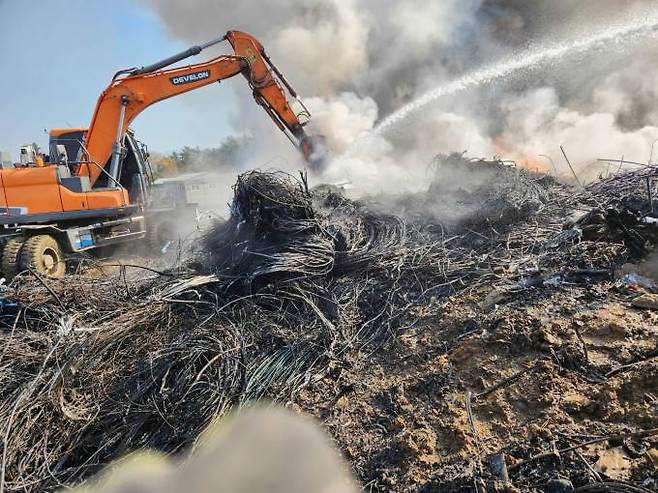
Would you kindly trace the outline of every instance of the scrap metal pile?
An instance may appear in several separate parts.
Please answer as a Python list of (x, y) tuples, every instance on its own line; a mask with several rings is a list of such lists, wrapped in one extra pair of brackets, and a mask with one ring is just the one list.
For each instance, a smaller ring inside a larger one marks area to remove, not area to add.
[[(553, 379), (580, 380), (591, 386), (646, 370), (658, 376), (650, 333), (634, 332), (634, 350), (614, 360), (583, 353), (584, 328), (558, 345), (552, 332), (524, 326), (520, 317), (574, 291), (608, 293), (623, 265), (640, 261), (658, 239), (658, 228), (649, 216), (653, 205), (646, 197), (646, 180), (657, 173), (654, 167), (614, 177), (579, 192), (550, 178), (498, 162), (479, 162), (454, 156), (437, 158), (436, 180), (428, 193), (399, 198), (383, 213), (381, 201), (352, 201), (330, 186), (309, 190), (305, 182), (284, 174), (252, 172), (237, 179), (231, 219), (208, 233), (187, 270), (140, 276), (139, 280), (123, 275), (97, 279), (77, 275), (60, 281), (21, 275), (4, 291), (0, 325), (0, 431), (3, 449), (0, 480), (5, 491), (40, 491), (77, 483), (117, 458), (143, 447), (175, 453), (192, 444), (211, 420), (258, 399), (269, 399), (308, 411), (323, 419), (362, 481), (381, 491), (455, 491), (499, 487), (531, 491), (561, 475), (581, 485), (593, 482), (582, 462), (570, 455), (534, 457), (540, 453), (564, 448), (565, 437), (515, 432), (511, 416), (500, 417), (487, 401), (530, 373), (541, 376), (534, 383), (550, 386)], [(621, 419), (602, 414), (573, 422), (555, 422), (575, 439), (587, 433), (622, 435), (642, 450), (654, 448), (658, 415), (655, 388), (631, 398), (649, 411)], [(549, 416), (518, 408), (516, 419), (522, 428), (540, 427)], [(506, 453), (509, 482), (487, 465), (488, 457)], [(450, 173), (477, 177), (447, 197)], [(638, 468), (628, 479), (645, 482), (654, 472)], [(455, 423), (466, 415), (468, 425), (457, 430)], [(448, 202), (459, 215), (446, 214)], [(498, 371), (500, 383), (490, 381)]]

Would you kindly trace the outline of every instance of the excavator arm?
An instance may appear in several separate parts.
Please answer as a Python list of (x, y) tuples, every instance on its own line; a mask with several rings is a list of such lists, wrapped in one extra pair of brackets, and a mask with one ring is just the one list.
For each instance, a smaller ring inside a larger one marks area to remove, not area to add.
[[(309, 163), (313, 164), (314, 154), (313, 140), (306, 135), (301, 118), (309, 119), (310, 115), (301, 102), (296, 92), (267, 56), (263, 47), (253, 36), (237, 31), (230, 31), (224, 36), (200, 46), (196, 46), (150, 66), (120, 71), (99, 98), (85, 141), (86, 162), (92, 163), (78, 168), (77, 174), (88, 176), (92, 185), (105, 173), (117, 180), (122, 152), (123, 137), (130, 125), (139, 114), (152, 104), (243, 73), (252, 91), (256, 101), (301, 152)], [(233, 47), (234, 55), (222, 55), (206, 62), (175, 68), (165, 68), (225, 40)], [(299, 102), (303, 111), (298, 116), (291, 107), (284, 87), (292, 98)], [(104, 169), (109, 162), (109, 170)]]

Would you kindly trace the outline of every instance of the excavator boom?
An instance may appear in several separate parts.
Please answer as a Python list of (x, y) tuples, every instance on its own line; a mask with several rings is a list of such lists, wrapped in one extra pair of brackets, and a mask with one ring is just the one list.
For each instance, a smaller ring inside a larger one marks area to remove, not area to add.
[[(226, 35), (199, 46), (194, 46), (183, 52), (149, 66), (120, 71), (99, 98), (91, 123), (86, 135), (84, 150), (86, 164), (79, 166), (76, 172), (79, 176), (88, 176), (92, 185), (104, 174), (109, 174), (112, 180), (117, 180), (122, 152), (123, 137), (129, 126), (139, 114), (152, 104), (241, 74), (245, 77), (253, 93), (255, 100), (310, 162), (314, 151), (311, 140), (306, 134), (302, 125), (311, 117), (296, 92), (268, 57), (262, 45), (251, 35), (237, 31), (229, 31)], [(219, 56), (206, 62), (175, 68), (168, 67), (225, 40), (232, 46), (234, 54)], [(285, 90), (300, 105), (301, 113), (294, 112)]]

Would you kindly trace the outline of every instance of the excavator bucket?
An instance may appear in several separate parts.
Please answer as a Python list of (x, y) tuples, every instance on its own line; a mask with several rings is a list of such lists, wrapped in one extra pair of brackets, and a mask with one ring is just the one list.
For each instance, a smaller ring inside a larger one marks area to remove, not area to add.
[(326, 140), (324, 136), (310, 136), (306, 135), (301, 139), (300, 148), (304, 158), (308, 164), (312, 171), (321, 171), (326, 166), (328, 159), (328, 150), (326, 144)]

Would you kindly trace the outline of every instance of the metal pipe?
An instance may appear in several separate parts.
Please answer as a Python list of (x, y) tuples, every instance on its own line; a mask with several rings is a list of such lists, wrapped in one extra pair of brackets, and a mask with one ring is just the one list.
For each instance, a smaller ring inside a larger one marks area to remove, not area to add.
[(205, 43), (200, 45), (200, 47), (202, 50), (220, 43), (226, 40), (226, 35), (223, 35), (222, 37), (216, 38)]
[(585, 188), (584, 186), (577, 175), (575, 170), (572, 165), (565, 151), (563, 146), (559, 146), (565, 159), (576, 181), (580, 187), (584, 189)]
[(631, 165), (635, 165), (646, 168), (650, 168), (652, 166), (647, 165), (647, 164), (634, 161), (631, 161), (623, 159), (600, 159), (600, 158), (596, 161), (610, 163), (615, 163), (620, 164), (620, 167), (624, 165), (630, 164)]
[(184, 51), (174, 55), (155, 63), (139, 69), (133, 72), (133, 75), (137, 75), (149, 73), (159, 70), (175, 63), (182, 60), (199, 54), (203, 49), (199, 46), (193, 46)]
[(267, 63), (280, 80), (285, 86), (293, 98), (297, 99), (299, 98), (297, 93), (292, 86), (285, 77), (279, 70), (278, 68), (271, 60), (264, 50), (263, 50), (261, 54), (263, 58)]
[[(296, 100), (303, 110), (305, 112), (303, 113), (310, 121), (311, 115), (309, 110), (304, 103), (299, 95), (276, 65), (272, 61), (264, 50), (263, 50), (261, 54), (263, 58), (277, 77), (286, 88), (292, 97)], [(298, 117), (301, 115), (297, 115)]]
[(301, 107), (303, 111), (296, 115), (297, 116), (299, 120), (301, 116), (305, 116), (308, 120), (304, 122), (300, 122), (301, 125), (304, 126), (309, 122), (311, 118), (311, 114), (310, 111), (300, 97), (296, 97), (295, 99), (297, 102)]
[(115, 143), (113, 144), (112, 157), (110, 168), (110, 175), (116, 185), (118, 182), (119, 165), (121, 156), (123, 149), (122, 143), (123, 125), (124, 124), (126, 108), (128, 104), (128, 98), (125, 96), (121, 96), (121, 102), (120, 113), (117, 126), (117, 130)]
[(226, 39), (226, 35), (221, 37), (214, 39), (203, 44), (193, 46), (184, 51), (169, 57), (153, 64), (137, 69), (131, 73), (133, 75), (139, 75), (154, 72), (161, 69), (185, 59), (199, 54), (202, 50), (222, 42)]
[(651, 166), (652, 166), (652, 164), (656, 143), (658, 143), (658, 139), (657, 139), (652, 143), (651, 150), (651, 154), (649, 158), (648, 165)]

